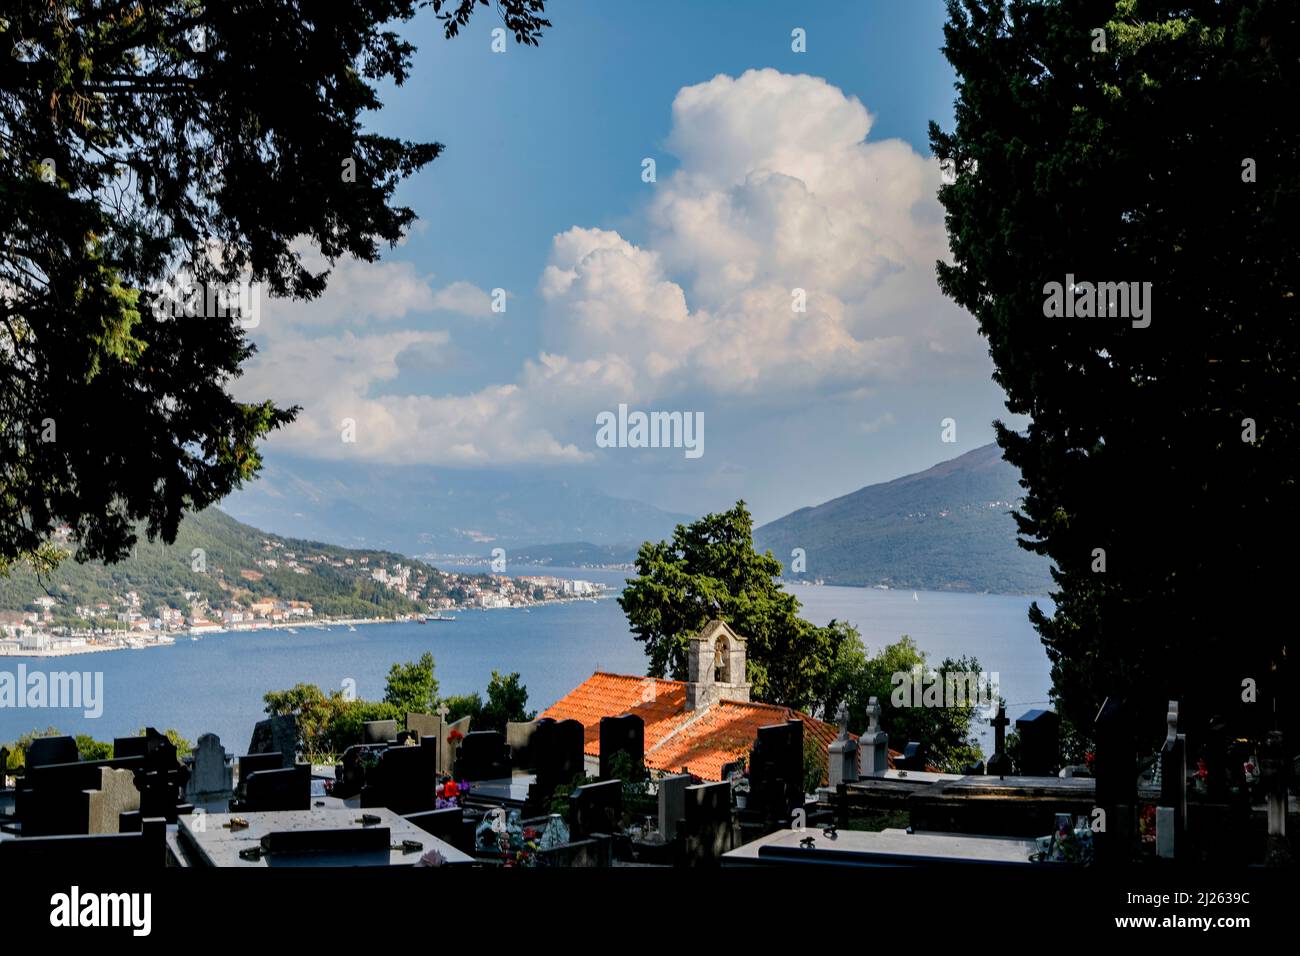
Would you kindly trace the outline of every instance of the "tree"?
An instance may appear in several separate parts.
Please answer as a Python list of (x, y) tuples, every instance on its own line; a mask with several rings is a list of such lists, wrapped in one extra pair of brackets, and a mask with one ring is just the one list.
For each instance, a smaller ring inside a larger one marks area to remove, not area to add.
[(435, 668), (434, 659), (430, 652), (424, 652), (417, 661), (392, 665), (386, 681), (384, 701), (404, 713), (432, 713), (437, 706), (439, 685), (434, 675)]
[(798, 617), (799, 603), (778, 581), (783, 567), (770, 551), (760, 555), (752, 546), (752, 518), (742, 500), (731, 510), (676, 527), (671, 542), (646, 542), (640, 547), (636, 562), (637, 578), (629, 582), (618, 600), (638, 641), (644, 642), (651, 676), (685, 679), (689, 638), (714, 617), (724, 620), (747, 640), (747, 679), (752, 682), (754, 698), (800, 709), (821, 710), (820, 697), (833, 682), (828, 675), (845, 639), (857, 640), (856, 632), (835, 623), (821, 629)]
[(505, 732), (507, 722), (520, 722), (532, 720), (537, 714), (527, 710), (528, 693), (517, 671), (505, 676), (493, 669), (487, 689), (487, 701), (481, 710), (480, 719), (483, 728)]
[[(439, 143), (413, 143), (364, 131), (361, 116), (380, 107), (377, 84), (407, 80), (413, 46), (388, 27), (430, 5), (450, 38), (477, 9), (473, 0), (354, 0), (344, 3), (291, 3), (269, 0), (203, 4), (193, 0), (124, 4), (111, 0), (8, 4), (0, 30), (0, 291), (0, 525), (0, 570), (20, 556), (48, 568), (47, 538), (63, 522), (74, 530), (77, 560), (118, 560), (131, 550), (137, 521), (170, 543), (183, 513), (210, 505), (255, 475), (261, 463), (256, 440), (293, 419), (295, 409), (235, 400), (226, 389), (253, 350), (243, 333), (256, 319), (254, 292), (311, 299), (324, 290), (329, 270), (311, 271), (302, 250), (313, 245), (330, 265), (346, 254), (369, 262), (403, 235), (415, 213), (390, 203), (397, 184), (441, 154)], [(542, 0), (498, 0), (497, 9), (518, 43), (535, 44), (545, 26)]]
[[(958, 75), (955, 129), (948, 133), (931, 124), (931, 146), (957, 173), (939, 194), (946, 211), (953, 261), (937, 266), (941, 288), (980, 321), (1010, 412), (1031, 417), (1023, 433), (995, 423), (1007, 460), (1020, 468), (1027, 493), (1017, 520), (1022, 546), (1053, 559), (1055, 612), (1030, 609), (1052, 664), (1053, 694), (1064, 717), (1087, 734), (1104, 696), (1130, 696), (1156, 734), (1168, 699), (1182, 701), (1185, 727), (1194, 735), (1209, 714), (1242, 708), (1243, 682), (1259, 682), (1258, 722), (1272, 719), (1268, 698), (1294, 695), (1295, 676), (1286, 663), (1292, 628), (1280, 619), (1276, 597), (1289, 592), (1289, 563), (1277, 560), (1276, 542), (1293, 539), (1297, 527), (1298, 379), (1299, 198), (1293, 160), (1300, 148), (1300, 128), (1290, 119), (1300, 88), (1300, 16), (1294, 3), (1275, 0), (1057, 0), (949, 0), (945, 52)], [(1092, 283), (1151, 282), (1145, 320), (1049, 318), (1048, 282), (1089, 291)]]

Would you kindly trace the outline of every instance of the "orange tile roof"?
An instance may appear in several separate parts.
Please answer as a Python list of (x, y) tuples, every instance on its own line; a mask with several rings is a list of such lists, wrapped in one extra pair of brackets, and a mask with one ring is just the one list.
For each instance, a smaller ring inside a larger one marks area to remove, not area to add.
[(585, 726), (585, 754), (599, 757), (599, 722), (602, 717), (633, 713), (644, 720), (645, 765), (652, 770), (678, 772), (684, 768), (705, 780), (721, 780), (723, 765), (749, 753), (761, 726), (798, 718), (805, 722), (804, 732), (817, 740), (825, 767), (828, 746), (838, 735), (838, 727), (784, 706), (754, 702), (722, 701), (694, 713), (686, 712), (686, 683), (679, 681), (597, 672), (538, 716), (559, 720), (576, 719)]

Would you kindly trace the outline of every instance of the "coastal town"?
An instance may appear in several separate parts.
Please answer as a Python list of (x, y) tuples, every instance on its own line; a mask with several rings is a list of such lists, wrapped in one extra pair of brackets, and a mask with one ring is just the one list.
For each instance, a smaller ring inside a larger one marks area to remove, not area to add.
[[(203, 568), (200, 573), (216, 578), (222, 601), (209, 596), (214, 589), (182, 590), (161, 601), (134, 587), (100, 600), (68, 604), (52, 594), (35, 594), (23, 609), (0, 609), (0, 655), (53, 656), (173, 645), (177, 638), (194, 638), (217, 633), (400, 621), (455, 621), (451, 612), (523, 607), (604, 597), (608, 591), (603, 584), (548, 575), (473, 574), (445, 572), (392, 555), (341, 554), (338, 548), (304, 552), (275, 537), (265, 537), (251, 568), (239, 568), (231, 575), (222, 567)], [(286, 574), (319, 577), (327, 568), (332, 582), (360, 583), (402, 600), (403, 611), (377, 605), (374, 614), (325, 614), (309, 600), (256, 593), (262, 584)]]

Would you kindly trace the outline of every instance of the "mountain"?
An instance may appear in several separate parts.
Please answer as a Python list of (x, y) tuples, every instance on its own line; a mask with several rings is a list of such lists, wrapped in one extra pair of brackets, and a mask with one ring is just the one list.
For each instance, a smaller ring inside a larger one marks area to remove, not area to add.
[[(318, 616), (391, 616), (423, 611), (440, 598), (461, 599), (464, 589), (482, 586), (498, 587), (489, 577), (445, 573), (403, 555), (371, 549), (358, 550), (273, 535), (241, 523), (213, 507), (184, 517), (173, 546), (141, 540), (129, 558), (110, 566), (98, 561), (80, 565), (69, 557), (43, 583), (24, 565), (15, 566), (8, 577), (0, 577), (0, 610), (23, 610), (46, 592), (57, 600), (52, 612), (59, 621), (76, 621), (75, 608), (104, 603), (115, 609), (128, 592), (137, 592), (140, 608), (151, 616), (160, 604), (182, 610), (196, 603), (214, 611), (260, 600), (309, 602)], [(401, 587), (391, 577), (398, 567), (409, 570)], [(387, 568), (384, 582), (374, 580), (373, 571)], [(193, 602), (187, 593), (200, 595)]]
[[(755, 540), (760, 549), (770, 549), (787, 569), (787, 578), (822, 579), (825, 583), (863, 586), (886, 585), (893, 588), (1043, 594), (1051, 587), (1048, 560), (1019, 548), (1011, 511), (1022, 495), (1018, 471), (1003, 459), (997, 445), (989, 444), (915, 474), (869, 486), (816, 506), (801, 509), (756, 529)], [(791, 551), (802, 547), (806, 555), (806, 573), (790, 573)]]
[(222, 501), (222, 508), (240, 520), (280, 534), (397, 551), (408, 554), (489, 555), (493, 548), (503, 547), (514, 561), (513, 551), (525, 546), (580, 541), (598, 546), (634, 547), (642, 541), (667, 537), (678, 523), (693, 521), (690, 516), (665, 512), (643, 503), (613, 497), (564, 481), (501, 472), (358, 464), (281, 458), (268, 462), (256, 481)]
[(586, 542), (570, 542), (547, 545), (525, 546), (512, 553), (511, 559), (518, 564), (551, 565), (566, 567), (610, 567), (629, 566), (636, 560), (638, 545), (596, 545)]

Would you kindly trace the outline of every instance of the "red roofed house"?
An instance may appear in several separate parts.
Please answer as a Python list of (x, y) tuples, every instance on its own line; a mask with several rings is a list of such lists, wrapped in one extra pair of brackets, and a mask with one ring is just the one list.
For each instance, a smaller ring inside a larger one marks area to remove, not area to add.
[(597, 672), (540, 715), (558, 720), (575, 719), (584, 725), (586, 762), (593, 769), (599, 758), (599, 725), (601, 717), (635, 714), (644, 720), (644, 756), (647, 769), (673, 773), (687, 771), (707, 781), (721, 781), (723, 766), (749, 754), (759, 727), (798, 718), (804, 722), (804, 740), (815, 739), (824, 769), (829, 745), (838, 735), (837, 727), (788, 707), (750, 701), (750, 684), (745, 681), (746, 642), (723, 621), (713, 620), (689, 641), (688, 681), (681, 681)]

